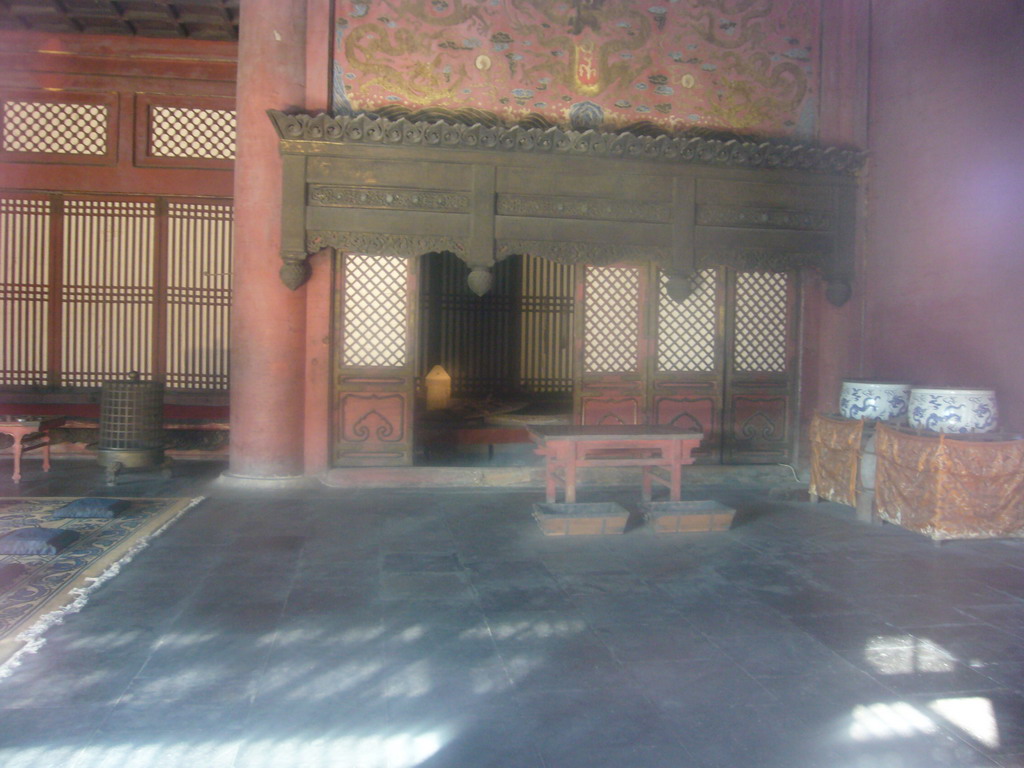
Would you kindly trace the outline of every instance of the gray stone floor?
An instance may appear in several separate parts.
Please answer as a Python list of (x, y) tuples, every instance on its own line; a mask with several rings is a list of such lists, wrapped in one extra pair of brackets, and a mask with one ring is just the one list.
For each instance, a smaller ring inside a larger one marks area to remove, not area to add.
[[(94, 464), (66, 460), (45, 477), (30, 465), (20, 489), (0, 479), (2, 495), (209, 495), (48, 635), (46, 645), (0, 684), (0, 766), (15, 767), (389, 768), (487, 766), (659, 768), (1024, 766), (1024, 541), (951, 542), (940, 546), (896, 527), (860, 525), (843, 506), (785, 501), (750, 483), (700, 487), (693, 494), (736, 505), (738, 516), (731, 532), (657, 536), (643, 528), (618, 537), (544, 538), (529, 515), (539, 491), (312, 491), (243, 493), (205, 486), (221, 467), (180, 462), (171, 481), (139, 473), (108, 489)], [(595, 494), (634, 506), (634, 490), (616, 489)]]

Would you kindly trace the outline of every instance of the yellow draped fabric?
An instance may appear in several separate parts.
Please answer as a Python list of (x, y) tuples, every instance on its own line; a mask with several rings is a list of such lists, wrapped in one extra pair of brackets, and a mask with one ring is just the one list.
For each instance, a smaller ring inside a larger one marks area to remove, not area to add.
[(809, 493), (833, 502), (856, 506), (857, 481), (864, 421), (817, 414), (813, 418), (810, 427), (811, 457), (811, 475)]
[(1024, 440), (998, 441), (959, 438), (948, 435), (920, 435), (879, 423), (877, 433), (876, 510), (882, 519), (939, 539), (1024, 536)]

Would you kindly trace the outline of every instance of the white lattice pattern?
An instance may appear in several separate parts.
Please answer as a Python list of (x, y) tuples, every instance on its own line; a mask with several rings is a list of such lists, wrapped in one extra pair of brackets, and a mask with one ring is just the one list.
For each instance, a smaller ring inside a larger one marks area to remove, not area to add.
[(108, 379), (121, 378), (136, 370), (145, 377), (153, 372), (152, 335), (155, 289), (156, 205), (148, 201), (66, 200), (63, 226), (65, 235), (62, 291), (61, 366), (61, 384), (67, 386), (98, 386)]
[(81, 155), (105, 155), (107, 150), (108, 108), (103, 105), (74, 103), (61, 103), (14, 101), (5, 101), (4, 106), (4, 123), (3, 150), (11, 152), (55, 153)]
[(664, 272), (660, 274), (658, 341), (658, 370), (664, 372), (712, 372), (715, 366), (716, 310), (716, 269), (706, 269), (699, 273), (697, 288), (684, 302), (677, 302), (668, 295), (667, 288), (669, 278)]
[(610, 373), (634, 372), (638, 369), (639, 323), (640, 316), (639, 299), (639, 271), (634, 268), (591, 267), (587, 269), (584, 328), (584, 372), (589, 373), (599, 372)]
[(233, 159), (235, 155), (235, 111), (229, 110), (153, 106), (151, 113), (151, 154), (156, 157), (215, 159)]
[(45, 385), (47, 381), (47, 339), (49, 331), (48, 303), (49, 291), (51, 206), (49, 200), (2, 197), (0, 201), (0, 312), (0, 385)]
[(742, 272), (737, 274), (736, 288), (734, 370), (744, 372), (786, 372), (786, 364), (788, 274), (784, 273), (758, 272)]
[(403, 258), (382, 256), (348, 255), (345, 262), (343, 349), (343, 365), (357, 367), (401, 367), (407, 363), (407, 263)]
[(166, 382), (171, 389), (228, 389), (228, 319), (231, 293), (232, 207), (229, 203), (188, 203), (170, 202), (168, 207)]

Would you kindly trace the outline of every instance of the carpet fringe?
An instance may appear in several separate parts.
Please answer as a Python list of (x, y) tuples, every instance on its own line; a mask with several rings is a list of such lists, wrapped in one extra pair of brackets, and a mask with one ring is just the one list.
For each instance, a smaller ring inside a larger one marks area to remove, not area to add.
[(122, 566), (127, 564), (142, 550), (147, 547), (150, 541), (164, 532), (184, 514), (205, 500), (206, 496), (195, 497), (177, 513), (160, 527), (131, 546), (125, 554), (116, 562), (107, 567), (99, 576), (87, 578), (90, 584), (70, 590), (70, 594), (75, 596), (74, 600), (58, 609), (42, 616), (36, 623), (16, 636), (17, 640), (25, 641), (25, 645), (0, 666), (0, 681), (12, 674), (15, 668), (21, 664), (24, 657), (38, 652), (45, 643), (44, 633), (54, 625), (61, 624), (66, 616), (79, 612), (87, 603), (90, 595), (103, 584), (119, 574)]

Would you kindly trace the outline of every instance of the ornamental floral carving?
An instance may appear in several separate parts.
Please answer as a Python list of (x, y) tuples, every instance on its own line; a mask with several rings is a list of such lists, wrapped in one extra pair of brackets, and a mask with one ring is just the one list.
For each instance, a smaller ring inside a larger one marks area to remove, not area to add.
[(444, 212), (466, 212), (469, 208), (469, 195), (456, 192), (406, 189), (381, 187), (352, 187), (314, 184), (309, 186), (308, 192), (309, 204), (318, 206), (384, 209), (439, 211)]
[(586, 264), (594, 266), (603, 266), (624, 261), (655, 261), (668, 263), (670, 256), (668, 249), (642, 246), (633, 246), (609, 245), (594, 243), (559, 241), (517, 240), (498, 240), (496, 255), (499, 260), (512, 255), (528, 255), (546, 258), (560, 264)]
[(707, 226), (776, 228), (812, 231), (830, 231), (832, 227), (832, 214), (827, 211), (807, 211), (767, 208), (740, 207), (716, 205), (701, 205), (697, 211), (697, 224)]
[(545, 217), (596, 220), (613, 220), (664, 223), (670, 221), (670, 207), (664, 204), (617, 200), (588, 199), (576, 197), (503, 194), (498, 196), (497, 207), (497, 214), (504, 215), (530, 217)]
[(820, 266), (826, 262), (827, 254), (820, 252), (799, 252), (738, 248), (729, 250), (697, 252), (696, 259), (698, 269), (707, 267), (724, 266), (743, 271), (762, 271), (779, 272), (812, 266)]
[(659, 162), (674, 162), (729, 167), (799, 170), (833, 174), (853, 174), (861, 167), (866, 155), (859, 150), (740, 139), (723, 140), (699, 136), (639, 135), (628, 132), (610, 133), (588, 130), (583, 132), (552, 127), (547, 128), (474, 124), (466, 125), (441, 122), (413, 122), (403, 118), (396, 120), (366, 114), (333, 117), (323, 113), (313, 116), (302, 114), (292, 115), (271, 109), (269, 113), (283, 142), (283, 151), (303, 151), (302, 146), (291, 142), (354, 143), (495, 151), (516, 153), (520, 152)]
[(308, 231), (306, 237), (306, 248), (311, 254), (327, 246), (346, 252), (374, 255), (386, 254), (390, 256), (411, 257), (434, 252), (450, 252), (465, 260), (465, 249), (462, 244), (452, 238), (441, 236), (420, 236), (378, 233), (326, 231)]

